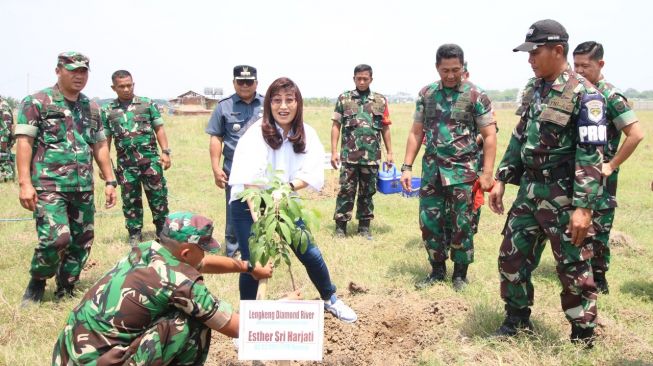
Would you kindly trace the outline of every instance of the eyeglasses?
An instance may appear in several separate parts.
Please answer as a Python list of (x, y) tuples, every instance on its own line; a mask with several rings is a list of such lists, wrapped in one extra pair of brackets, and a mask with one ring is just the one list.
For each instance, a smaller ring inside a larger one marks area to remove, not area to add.
[(239, 86), (245, 86), (243, 85), (251, 86), (254, 84), (255, 80), (251, 79), (238, 79), (236, 81)]
[(276, 97), (271, 99), (271, 104), (275, 106), (279, 106), (283, 104), (285, 102), (286, 105), (294, 105), (297, 101), (296, 99), (291, 97), (287, 98)]

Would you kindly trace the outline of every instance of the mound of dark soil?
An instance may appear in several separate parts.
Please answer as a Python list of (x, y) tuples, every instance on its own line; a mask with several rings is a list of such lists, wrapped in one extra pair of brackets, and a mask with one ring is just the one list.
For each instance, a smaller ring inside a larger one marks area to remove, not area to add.
[[(413, 365), (422, 351), (437, 342), (438, 335), (434, 330), (448, 319), (459, 316), (468, 310), (467, 305), (458, 299), (426, 300), (410, 293), (391, 293), (383, 296), (367, 294), (344, 298), (346, 302), (357, 312), (359, 319), (353, 324), (343, 323), (329, 314), (325, 314), (325, 342), (322, 363), (310, 362), (291, 362), (292, 365)], [(249, 365), (253, 362), (238, 362), (237, 352), (230, 339), (215, 333), (207, 365)], [(254, 362), (255, 365), (275, 365), (275, 362)]]

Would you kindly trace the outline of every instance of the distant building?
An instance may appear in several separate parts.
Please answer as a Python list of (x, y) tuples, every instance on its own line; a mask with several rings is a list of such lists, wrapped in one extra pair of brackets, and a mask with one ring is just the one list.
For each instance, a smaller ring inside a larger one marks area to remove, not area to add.
[(169, 101), (169, 113), (179, 115), (209, 114), (212, 112), (220, 98), (216, 98), (208, 96), (190, 90), (170, 100)]
[(404, 92), (397, 92), (399, 93), (390, 95), (386, 94), (386, 97), (389, 103), (411, 103), (415, 101), (415, 99), (411, 94)]

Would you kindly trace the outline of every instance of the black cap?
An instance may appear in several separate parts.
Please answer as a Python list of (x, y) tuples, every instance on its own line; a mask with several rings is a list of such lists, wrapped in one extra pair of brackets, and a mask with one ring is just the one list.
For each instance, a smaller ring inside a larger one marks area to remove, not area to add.
[(529, 29), (526, 35), (525, 42), (513, 49), (513, 53), (520, 51), (529, 52), (546, 43), (559, 42), (568, 42), (569, 36), (565, 28), (557, 21), (549, 19), (546, 19), (535, 22)]
[(234, 79), (236, 80), (240, 79), (251, 80), (256, 80), (257, 78), (257, 71), (255, 67), (247, 65), (239, 65), (234, 67), (233, 71)]

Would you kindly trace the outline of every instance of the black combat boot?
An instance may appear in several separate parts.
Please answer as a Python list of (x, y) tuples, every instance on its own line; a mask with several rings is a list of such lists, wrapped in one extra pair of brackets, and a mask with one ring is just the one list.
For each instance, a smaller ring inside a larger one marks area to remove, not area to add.
[(157, 238), (159, 238), (164, 226), (165, 222), (165, 220), (160, 220), (162, 221), (156, 221), (154, 222), (156, 230), (156, 234)]
[(31, 304), (41, 302), (44, 294), (45, 284), (46, 286), (46, 280), (36, 279), (32, 278), (29, 283), (24, 294), (21, 302), (21, 306), (25, 307)]
[(453, 287), (455, 291), (460, 291), (464, 289), (468, 283), (467, 274), (469, 264), (464, 264), (454, 263), (453, 275), (452, 276)]
[(71, 284), (64, 280), (59, 277), (61, 276), (56, 276), (55, 280), (56, 282), (56, 288), (54, 294), (56, 300), (60, 300), (65, 297), (70, 298), (74, 297), (73, 292), (74, 294), (74, 284)]
[(344, 238), (346, 237), (346, 233), (347, 221), (335, 221), (336, 225), (335, 232), (334, 234), (336, 238)]
[(370, 232), (370, 220), (359, 220), (358, 233), (361, 236), (367, 239), (368, 240), (372, 240), (373, 238)]
[(609, 289), (607, 280), (605, 276), (605, 272), (594, 272), (593, 275), (595, 284), (599, 293), (604, 294), (609, 294)]
[(584, 348), (589, 349), (593, 348), (593, 343), (595, 339), (594, 332), (594, 328), (583, 328), (575, 324), (572, 324), (571, 333), (570, 339), (572, 343), (582, 345)]
[(527, 307), (522, 309), (515, 308), (506, 304), (505, 306), (506, 316), (502, 324), (495, 334), (499, 336), (515, 336), (520, 331), (532, 333), (533, 329), (533, 325), (530, 319), (531, 310)]
[(131, 247), (134, 247), (138, 245), (142, 240), (142, 234), (140, 229), (128, 229), (129, 235), (129, 243)]
[(446, 264), (443, 260), (443, 262), (436, 262), (432, 264), (432, 271), (425, 279), (420, 282), (416, 284), (417, 289), (421, 289), (432, 286), (437, 282), (441, 282), (445, 280), (446, 274)]

